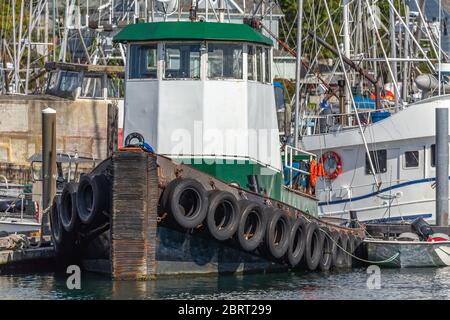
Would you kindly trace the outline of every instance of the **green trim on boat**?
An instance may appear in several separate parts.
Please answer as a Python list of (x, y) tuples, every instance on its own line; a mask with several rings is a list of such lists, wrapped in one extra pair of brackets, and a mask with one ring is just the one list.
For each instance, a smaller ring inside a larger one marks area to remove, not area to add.
[(145, 23), (131, 24), (127, 26), (115, 36), (113, 40), (117, 42), (140, 41), (180, 40), (206, 40), (229, 41), (242, 41), (262, 44), (272, 46), (273, 44), (272, 40), (258, 32), (246, 24), (223, 23), (203, 22), (157, 22), (153, 23)]

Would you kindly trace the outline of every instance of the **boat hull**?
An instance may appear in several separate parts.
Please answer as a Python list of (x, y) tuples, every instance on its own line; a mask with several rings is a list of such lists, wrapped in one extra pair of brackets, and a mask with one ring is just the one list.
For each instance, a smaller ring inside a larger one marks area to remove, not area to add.
[[(155, 278), (165, 276), (203, 274), (237, 274), (259, 272), (269, 272), (284, 271), (288, 269), (286, 265), (280, 264), (261, 257), (254, 254), (247, 253), (230, 243), (222, 243), (208, 237), (204, 234), (191, 234), (187, 231), (183, 232), (159, 225), (157, 232), (155, 264), (155, 272), (151, 278)], [(110, 260), (105, 259), (101, 260), (85, 259), (82, 264), (87, 271), (109, 274), (111, 273), (111, 265)]]
[(450, 266), (450, 241), (437, 242), (411, 241), (395, 241), (373, 240), (366, 239), (364, 242), (367, 248), (368, 261), (381, 261), (388, 260), (398, 254), (396, 258), (389, 262), (378, 264), (382, 267), (404, 268), (417, 267), (441, 267)]
[(32, 220), (22, 219), (24, 220), (13, 218), (5, 218), (0, 220), (0, 232), (2, 231), (10, 233), (14, 233), (16, 232), (20, 233), (27, 232), (32, 232), (39, 231), (40, 229), (40, 224)]

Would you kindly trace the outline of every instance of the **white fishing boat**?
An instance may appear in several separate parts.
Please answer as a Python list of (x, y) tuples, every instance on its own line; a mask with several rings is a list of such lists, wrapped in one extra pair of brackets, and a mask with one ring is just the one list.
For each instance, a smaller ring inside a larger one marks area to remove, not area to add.
[(304, 149), (317, 154), (321, 154), (326, 172), (333, 173), (337, 169), (339, 173), (334, 177), (330, 174), (317, 180), (316, 192), (320, 198), (320, 213), (326, 216), (347, 217), (350, 211), (357, 211), (361, 221), (370, 222), (391, 222), (414, 219), (421, 217), (434, 223), (435, 201), (435, 109), (448, 106), (450, 102), (450, 95), (428, 98), (414, 104), (380, 121), (363, 126), (375, 170), (376, 180), (369, 163), (369, 158), (358, 127), (348, 128), (335, 132), (305, 136), (302, 141)]
[[(321, 45), (334, 53), (337, 60), (335, 70), (342, 69), (338, 91), (334, 92), (340, 99), (338, 108), (332, 108), (324, 95), (319, 112), (312, 113), (303, 108), (300, 125), (301, 138), (298, 144), (301, 148), (317, 155), (324, 172), (319, 172), (315, 190), (319, 198), (319, 215), (329, 217), (348, 218), (350, 211), (357, 211), (360, 221), (371, 223), (410, 221), (421, 217), (431, 223), (435, 223), (435, 109), (449, 107), (450, 96), (445, 94), (448, 87), (449, 64), (434, 62), (444, 60), (445, 55), (431, 33), (421, 10), (415, 14), (415, 25), (410, 21), (409, 8), (405, 2), (405, 14), (401, 15), (393, 5), (392, 1), (388, 1), (391, 14), (387, 28), (378, 20), (374, 6), (369, 6), (367, 1), (356, 1), (352, 3), (343, 1), (343, 50), (338, 49), (337, 31), (332, 30), (334, 43), (330, 45), (310, 32)], [(365, 98), (352, 92), (356, 89), (355, 83), (364, 88), (372, 88), (372, 98)], [(419, 28), (430, 43), (430, 50), (426, 52), (419, 44), (421, 38), (415, 39)], [(381, 40), (383, 31), (387, 35), (392, 35), (389, 56)], [(409, 73), (419, 62), (428, 67), (430, 72)], [(359, 12), (365, 19), (349, 22), (349, 12)], [(361, 43), (368, 41), (376, 48), (373, 52), (363, 52)], [(369, 31), (362, 30), (361, 20), (368, 21)], [(370, 63), (374, 67), (369, 71), (363, 70), (360, 66)], [(381, 67), (385, 70), (386, 84), (381, 81)], [(430, 51), (435, 52), (439, 59), (432, 61)], [(356, 41), (351, 47), (350, 39)], [(328, 10), (330, 23), (332, 18)], [(352, 31), (356, 37), (351, 38)], [(401, 45), (396, 48), (398, 40)], [(398, 56), (399, 52), (405, 56)]]

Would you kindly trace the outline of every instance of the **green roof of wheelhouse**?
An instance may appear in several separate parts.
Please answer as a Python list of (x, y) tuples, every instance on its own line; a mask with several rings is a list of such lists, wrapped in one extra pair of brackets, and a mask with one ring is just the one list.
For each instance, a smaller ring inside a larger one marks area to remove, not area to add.
[(114, 41), (118, 42), (141, 41), (176, 40), (206, 40), (229, 41), (241, 41), (257, 43), (272, 46), (273, 44), (272, 40), (258, 32), (246, 24), (220, 23), (206, 22), (156, 22), (154, 23), (141, 23), (128, 25), (114, 37)]

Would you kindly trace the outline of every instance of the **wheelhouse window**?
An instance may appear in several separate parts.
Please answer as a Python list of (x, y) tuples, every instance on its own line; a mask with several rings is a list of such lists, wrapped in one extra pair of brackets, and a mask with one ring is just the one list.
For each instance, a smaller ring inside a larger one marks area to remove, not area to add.
[(165, 70), (164, 79), (200, 79), (200, 44), (166, 44), (165, 49)]
[(243, 73), (243, 46), (236, 44), (228, 44), (208, 43), (208, 78), (213, 79), (242, 79)]
[[(387, 170), (387, 151), (385, 150), (378, 150), (376, 151), (370, 151), (370, 155), (375, 171), (375, 173), (385, 173)], [(371, 168), (369, 158), (366, 153), (365, 170), (366, 174), (373, 174)]]
[(272, 82), (271, 75), (271, 69), (270, 50), (267, 48), (264, 49), (265, 57), (264, 61), (265, 63), (265, 81), (266, 83), (270, 83)]
[(255, 51), (255, 46), (249, 45), (247, 47), (247, 79), (250, 80), (256, 80), (255, 66), (254, 65), (256, 50)]
[(262, 55), (263, 51), (262, 47), (257, 47), (256, 50), (256, 67), (257, 81), (262, 82), (263, 80), (263, 59)]
[(59, 86), (59, 90), (63, 91), (72, 92), (78, 88), (79, 84), (79, 73), (70, 71), (62, 71), (61, 74), (61, 78)]
[(80, 97), (83, 98), (103, 98), (102, 81), (102, 77), (100, 76), (84, 76), (83, 80)]
[(419, 152), (417, 151), (408, 151), (404, 153), (405, 163), (405, 168), (415, 168), (419, 166)]
[(129, 79), (143, 79), (147, 78), (152, 79), (157, 79), (157, 44), (152, 44), (150, 45), (131, 45), (130, 50), (130, 60)]
[(115, 77), (108, 77), (107, 80), (107, 96), (110, 98), (123, 98), (124, 96), (124, 80), (123, 78)]
[(58, 72), (56, 71), (51, 71), (49, 75), (47, 89), (48, 90), (50, 91), (56, 89), (58, 84), (57, 82), (58, 76)]

